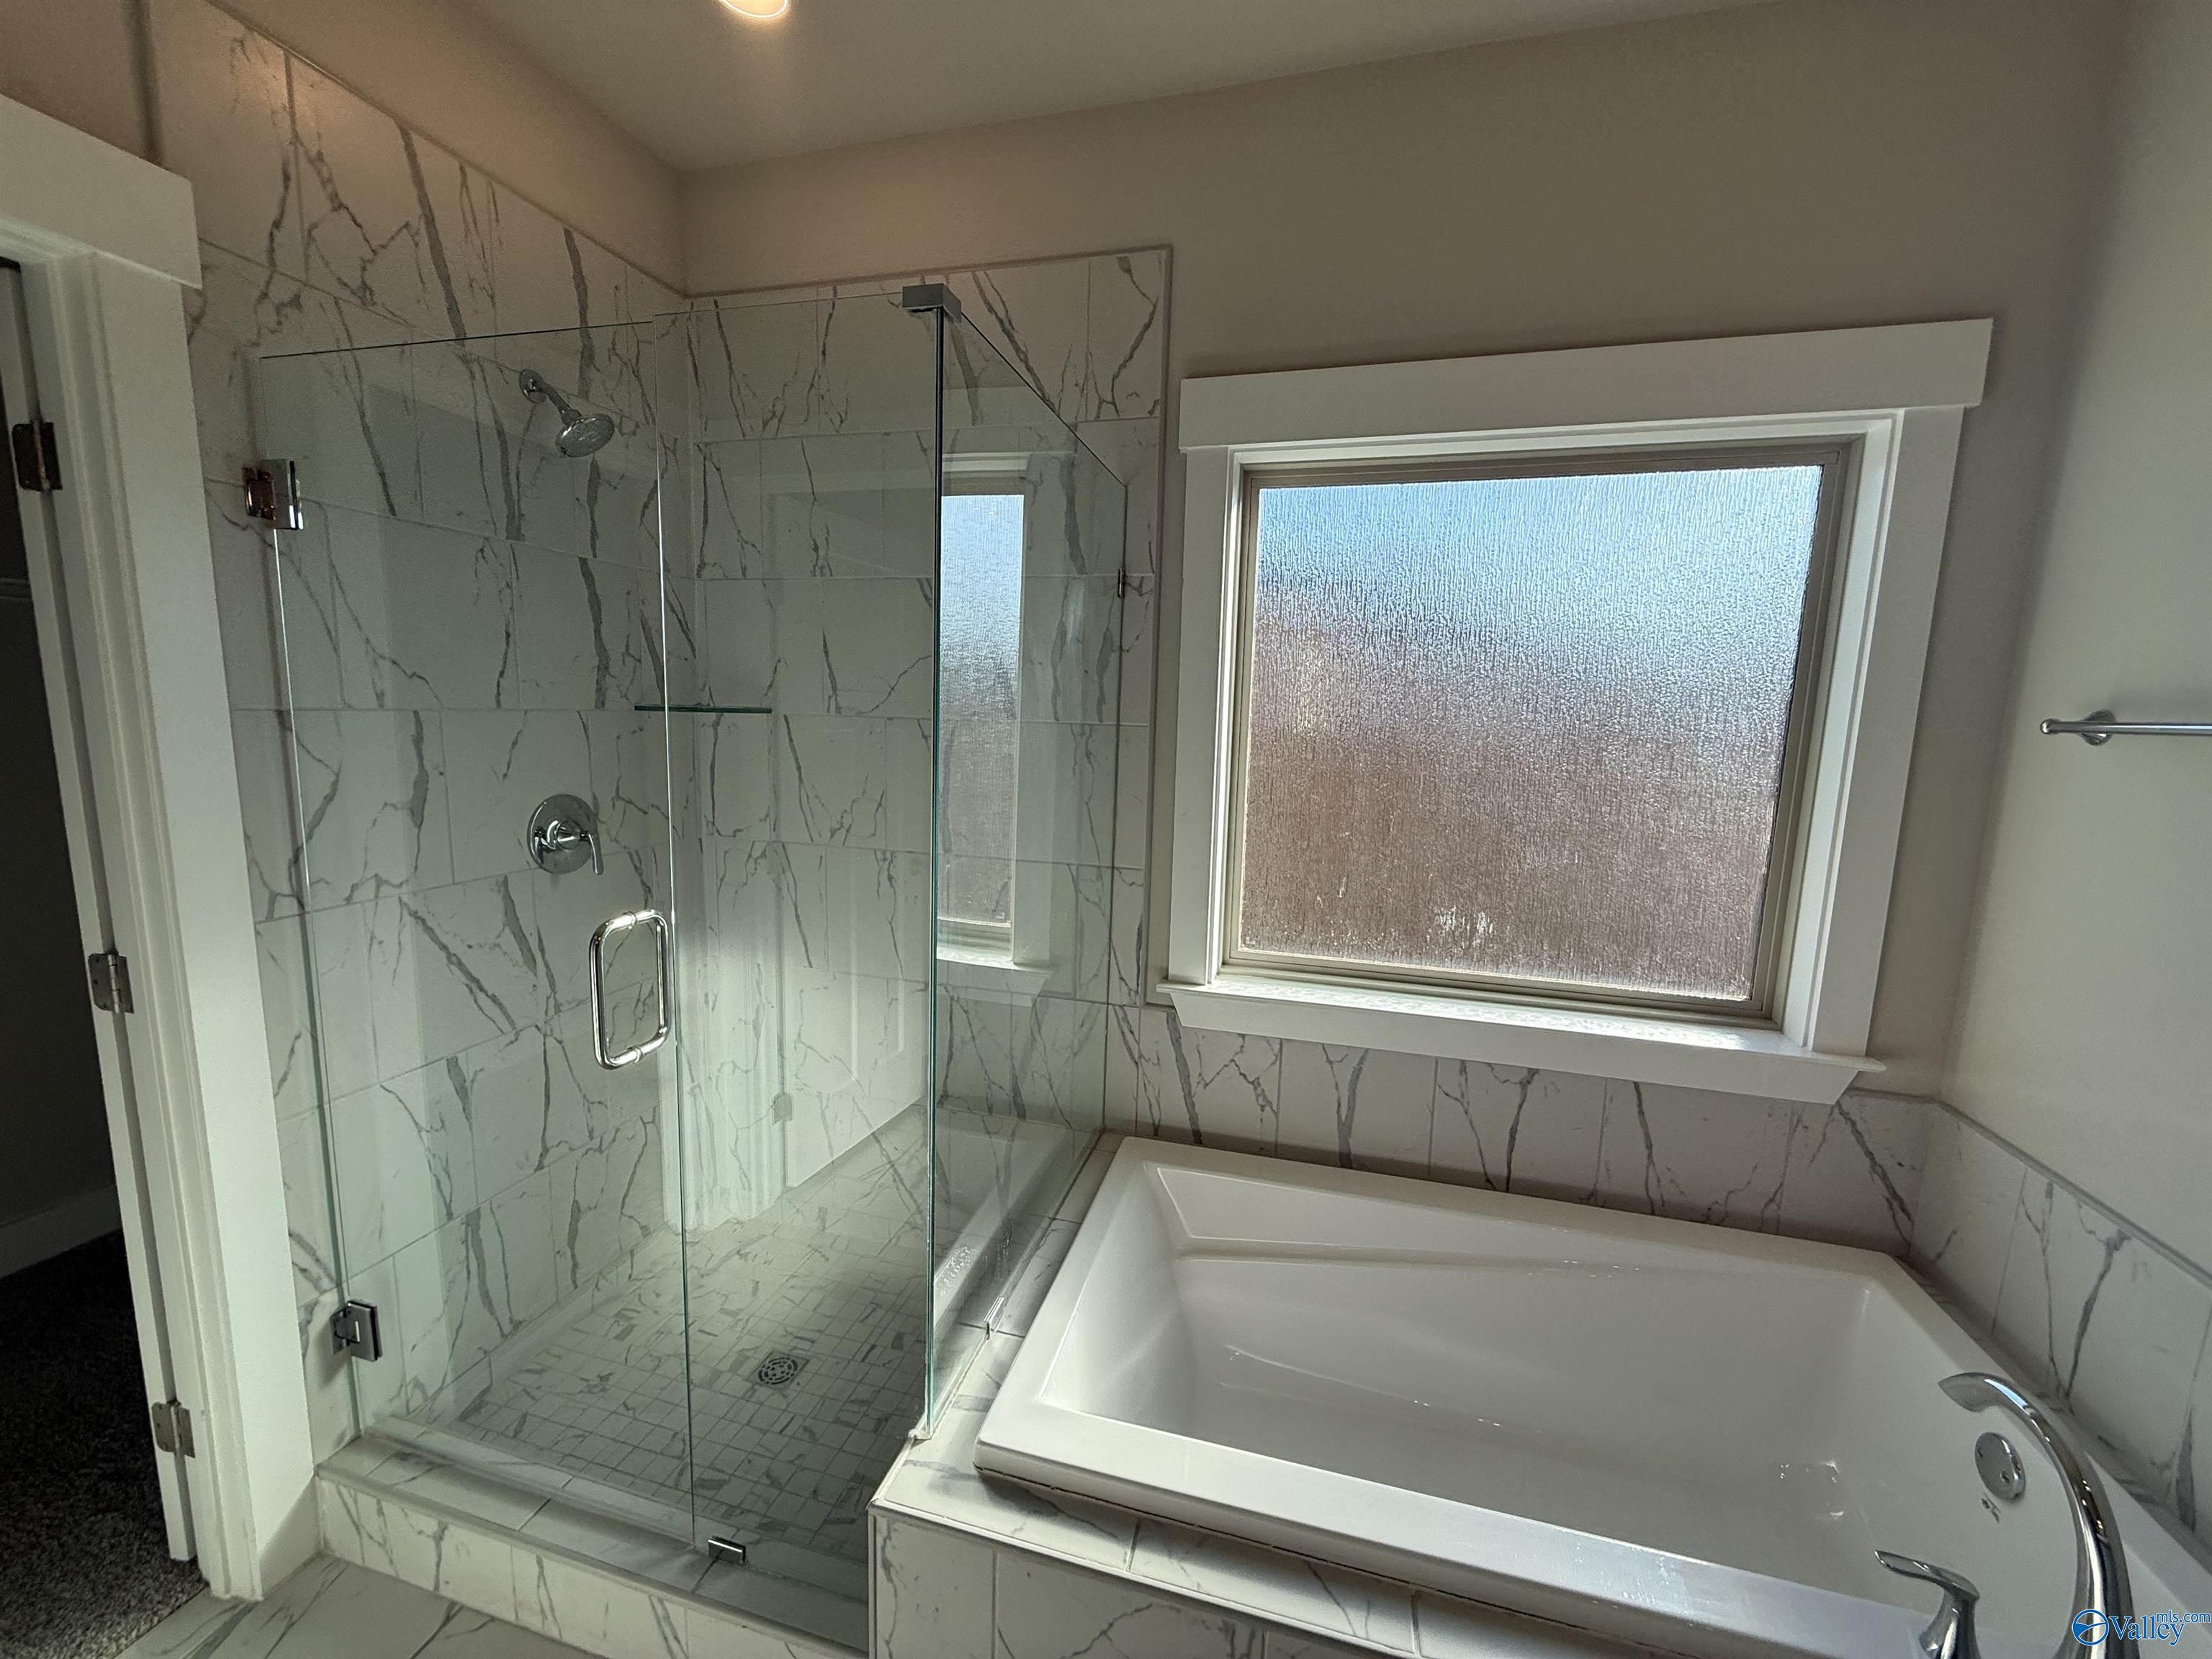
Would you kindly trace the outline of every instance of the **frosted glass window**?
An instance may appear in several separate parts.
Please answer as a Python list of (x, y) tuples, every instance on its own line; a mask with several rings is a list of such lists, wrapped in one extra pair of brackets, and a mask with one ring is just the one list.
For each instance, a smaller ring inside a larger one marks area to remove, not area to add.
[(1019, 744), (1019, 651), (1025, 496), (1018, 491), (947, 494), (941, 504), (943, 589), (940, 608), (940, 845), (939, 907), (945, 918), (994, 930), (1010, 927), (1012, 915), (1017, 761)]
[(1232, 955), (1338, 964), (1383, 976), (1503, 981), (1568, 996), (1758, 1007), (1767, 991), (1772, 885), (1786, 844), (1813, 600), (1824, 581), (1826, 512), (1837, 455), (1769, 452), (1724, 464), (1659, 458), (1512, 472), (1258, 475), (1248, 503), (1249, 621)]

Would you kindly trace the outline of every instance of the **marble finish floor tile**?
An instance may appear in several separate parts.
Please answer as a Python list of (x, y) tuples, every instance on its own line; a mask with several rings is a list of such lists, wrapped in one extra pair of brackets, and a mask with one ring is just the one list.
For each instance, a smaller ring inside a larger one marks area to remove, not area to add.
[(223, 1601), (209, 1594), (199, 1595), (125, 1650), (118, 1659), (581, 1659), (580, 1650), (375, 1572), (327, 1557), (317, 1557), (259, 1603)]
[(531, 1340), (529, 1352), (456, 1413), (433, 1425), (510, 1458), (533, 1459), (574, 1478), (566, 1492), (581, 1504), (596, 1487), (687, 1533), (696, 1484), (697, 1531), (782, 1545), (794, 1576), (842, 1584), (866, 1559), (866, 1503), (921, 1412), (926, 1352), (923, 1249), (919, 1188), (923, 1124), (919, 1114), (906, 1114), (756, 1217), (701, 1231), (688, 1240), (686, 1274), (649, 1274)]

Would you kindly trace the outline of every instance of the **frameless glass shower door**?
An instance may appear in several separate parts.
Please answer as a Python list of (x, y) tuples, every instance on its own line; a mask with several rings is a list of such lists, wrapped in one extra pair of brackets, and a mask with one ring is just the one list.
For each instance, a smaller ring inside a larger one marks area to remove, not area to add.
[[(308, 989), (337, 1280), (344, 1300), (374, 1310), (378, 1357), (349, 1362), (362, 1426), (586, 1498), (596, 1492), (688, 1528), (690, 1485), (684, 1377), (679, 1181), (662, 925), (673, 910), (667, 726), (674, 624), (660, 566), (660, 437), (654, 397), (666, 328), (641, 325), (269, 359), (259, 367), (260, 419), (297, 467), (298, 502), (272, 547), (284, 673), (283, 751), (256, 757), (289, 777), (295, 823), (254, 826), (257, 847), (290, 847), (292, 863), (268, 878), (268, 907), (295, 913)], [(592, 1312), (621, 1297), (665, 1316), (615, 1348)]]

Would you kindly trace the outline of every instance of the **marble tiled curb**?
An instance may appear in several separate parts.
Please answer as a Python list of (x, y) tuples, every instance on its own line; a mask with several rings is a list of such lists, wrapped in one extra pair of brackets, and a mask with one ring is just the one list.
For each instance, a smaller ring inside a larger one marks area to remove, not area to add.
[(356, 1442), (320, 1471), (316, 1489), (322, 1541), (326, 1553), (607, 1659), (849, 1659), (865, 1639), (865, 1611), (858, 1605), (794, 1584), (711, 1565), (699, 1551), (642, 1527), (630, 1527), (371, 1439)]

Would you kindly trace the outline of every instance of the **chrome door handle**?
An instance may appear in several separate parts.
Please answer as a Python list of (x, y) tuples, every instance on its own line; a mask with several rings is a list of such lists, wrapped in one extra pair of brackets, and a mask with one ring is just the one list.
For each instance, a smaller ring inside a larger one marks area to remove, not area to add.
[[(592, 933), (588, 948), (588, 978), (594, 1053), (599, 1064), (607, 1070), (619, 1070), (648, 1056), (664, 1044), (670, 1033), (672, 1001), (670, 961), (670, 927), (665, 916), (651, 908), (617, 915), (602, 923)], [(639, 926), (651, 926), (656, 935), (658, 1020), (654, 1034), (644, 1042), (612, 1054), (608, 1050), (605, 1014), (604, 962), (607, 940)]]

